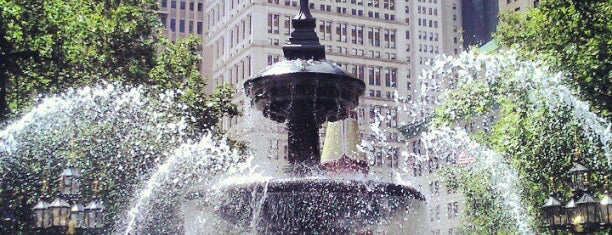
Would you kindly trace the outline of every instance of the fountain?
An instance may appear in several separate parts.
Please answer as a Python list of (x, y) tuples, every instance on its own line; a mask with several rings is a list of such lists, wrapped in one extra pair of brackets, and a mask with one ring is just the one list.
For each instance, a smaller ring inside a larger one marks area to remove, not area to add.
[(316, 24), (308, 8), (308, 0), (300, 0), (300, 13), (292, 21), (294, 28), (290, 40), (291, 44), (283, 47), (286, 60), (269, 66), (253, 78), (244, 83), (246, 93), (255, 108), (263, 112), (264, 116), (274, 121), (287, 124), (288, 134), (288, 155), (289, 165), (286, 172), (292, 177), (285, 179), (274, 178), (266, 181), (254, 182), (232, 183), (224, 185), (219, 189), (223, 196), (216, 208), (216, 213), (227, 222), (250, 232), (261, 233), (300, 234), (349, 234), (370, 232), (381, 226), (388, 227), (394, 225), (405, 226), (399, 231), (412, 232), (418, 230), (416, 225), (403, 222), (409, 219), (409, 213), (416, 213), (420, 205), (425, 199), (421, 193), (409, 186), (372, 180), (320, 177), (325, 171), (321, 166), (321, 161), (318, 130), (321, 124), (345, 119), (358, 104), (359, 97), (365, 90), (364, 82), (350, 76), (339, 67), (325, 60), (325, 51), (314, 31)]
[[(349, 76), (341, 69), (325, 60), (325, 52), (312, 29), (316, 23), (306, 8), (308, 1), (302, 0), (300, 14), (292, 21), (295, 28), (290, 45), (283, 47), (287, 60), (273, 65), (245, 83), (245, 89), (254, 107), (274, 122), (286, 122), (289, 130), (289, 164), (283, 174), (261, 175), (246, 164), (238, 163), (243, 158), (223, 143), (207, 135), (198, 141), (191, 139), (182, 113), (177, 111), (170, 93), (162, 95), (163, 99), (147, 97), (144, 89), (126, 89), (111, 85), (73, 90), (60, 96), (47, 98), (21, 118), (0, 131), (0, 182), (39, 194), (38, 181), (43, 170), (62, 167), (72, 142), (89, 153), (83, 157), (82, 175), (93, 175), (92, 169), (106, 167), (100, 171), (114, 183), (115, 187), (107, 191), (117, 215), (106, 219), (114, 226), (110, 232), (129, 234), (166, 233), (209, 234), (280, 233), (365, 234), (383, 232), (389, 234), (415, 234), (427, 227), (428, 218), (422, 216), (424, 196), (416, 190), (401, 183), (382, 182), (368, 177), (329, 174), (321, 164), (317, 129), (325, 122), (345, 119), (356, 105), (364, 89), (364, 83)], [(498, 56), (486, 56), (463, 53), (457, 58), (446, 58), (434, 66), (435, 78), (445, 78), (443, 74), (454, 72), (469, 79), (482, 78), (489, 84), (513, 84), (491, 96), (513, 96), (513, 92), (530, 92), (540, 105), (556, 110), (567, 108), (572, 111), (573, 120), (584, 126), (585, 136), (602, 143), (608, 169), (612, 158), (610, 124), (589, 111), (589, 106), (575, 98), (571, 90), (564, 86), (561, 75), (551, 74), (539, 64), (520, 62), (516, 55), (505, 53)], [(474, 156), (473, 169), (491, 174), (492, 194), (496, 194), (517, 231), (523, 234), (534, 234), (533, 220), (521, 203), (520, 176), (505, 160), (503, 155), (473, 141), (463, 129), (433, 129), (423, 136), (424, 149), (429, 149), (415, 158), (425, 159), (429, 156), (447, 156), (464, 152)], [(499, 80), (500, 74), (514, 72), (512, 79)], [(126, 167), (140, 169), (136, 175), (127, 175)], [(28, 177), (15, 179), (8, 177), (14, 172)], [(462, 114), (457, 110), (450, 109), (449, 115)], [(483, 96), (471, 96), (470, 99), (491, 99)], [(244, 177), (239, 177), (241, 170), (250, 172)], [(472, 71), (480, 71), (474, 77)]]

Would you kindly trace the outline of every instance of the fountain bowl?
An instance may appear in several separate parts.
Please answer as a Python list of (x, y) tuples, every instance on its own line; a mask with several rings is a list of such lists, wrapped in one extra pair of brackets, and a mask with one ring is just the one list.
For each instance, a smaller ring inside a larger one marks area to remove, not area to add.
[[(371, 232), (381, 227), (387, 227), (391, 224), (398, 224), (398, 218), (402, 223), (413, 210), (415, 215), (426, 198), (422, 194), (412, 187), (404, 185), (366, 180), (358, 180), (323, 178), (294, 178), (292, 179), (274, 179), (263, 182), (254, 182), (224, 185), (220, 190), (224, 196), (216, 210), (216, 214), (227, 222), (247, 231), (263, 234), (350, 234)], [(408, 231), (415, 231), (415, 228), (404, 228)]]
[[(297, 112), (314, 114), (316, 124), (321, 124), (327, 121), (337, 121), (348, 117), (350, 110), (358, 106), (359, 96), (365, 92), (365, 82), (352, 77), (339, 66), (324, 60), (297, 60), (285, 60), (269, 66), (244, 84), (246, 95), (251, 98), (253, 106), (262, 111), (266, 117), (280, 123), (285, 122), (289, 115)], [(295, 108), (296, 103), (308, 104), (306, 110)]]

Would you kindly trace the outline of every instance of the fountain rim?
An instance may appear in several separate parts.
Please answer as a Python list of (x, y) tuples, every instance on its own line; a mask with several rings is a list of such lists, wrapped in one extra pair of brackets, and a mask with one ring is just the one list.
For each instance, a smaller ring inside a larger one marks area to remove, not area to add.
[(244, 82), (247, 83), (249, 81), (264, 77), (279, 76), (295, 74), (311, 74), (324, 75), (349, 78), (361, 81), (361, 80), (354, 77), (347, 71), (334, 63), (324, 59), (322, 60), (314, 60), (294, 59), (290, 60), (286, 59), (268, 66)]
[(242, 190), (257, 190), (257, 192), (278, 193), (290, 192), (297, 193), (354, 193), (356, 194), (361, 193), (376, 194), (390, 196), (410, 198), (425, 202), (427, 198), (419, 191), (411, 186), (394, 183), (383, 182), (372, 180), (341, 179), (329, 178), (292, 178), (288, 179), (273, 179), (251, 182), (244, 182), (233, 184), (228, 184), (220, 186), (217, 190), (224, 192)]

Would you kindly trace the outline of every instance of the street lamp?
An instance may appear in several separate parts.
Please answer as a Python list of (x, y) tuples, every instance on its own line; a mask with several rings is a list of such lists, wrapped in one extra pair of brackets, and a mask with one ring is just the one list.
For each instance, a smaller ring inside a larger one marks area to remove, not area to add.
[(61, 194), (69, 198), (71, 198), (77, 196), (79, 192), (80, 180), (79, 181), (80, 175), (80, 174), (77, 169), (73, 168), (74, 167), (70, 167), (68, 168), (63, 170), (63, 171), (60, 176), (61, 186)]
[[(41, 198), (32, 209), (34, 216), (34, 228), (41, 234), (54, 234), (77, 233), (75, 234), (90, 233), (96, 234), (104, 232), (104, 219), (105, 207), (102, 202), (97, 199), (95, 195), (98, 193), (98, 181), (94, 181), (94, 185), (93, 190), (94, 194), (94, 198), (91, 203), (84, 207), (79, 197), (80, 191), (80, 174), (78, 169), (70, 167), (63, 170), (59, 177), (60, 187), (58, 191), (58, 196), (50, 203)], [(46, 191), (46, 180), (43, 180), (43, 191)]]
[(612, 197), (610, 193), (606, 190), (604, 196), (601, 201), (600, 204), (601, 218), (601, 222), (604, 228), (611, 228), (612, 226)]
[(85, 227), (85, 215), (84, 208), (83, 204), (77, 201), (78, 202), (75, 202), (71, 208), (70, 217), (70, 221), (73, 221), (75, 224), (75, 228), (80, 229)]
[(90, 230), (95, 231), (100, 230), (104, 228), (104, 213), (106, 208), (105, 207), (102, 203), (95, 200), (91, 202), (90, 202), (85, 209), (86, 217), (86, 227)]
[(34, 227), (38, 229), (43, 229), (47, 228), (51, 226), (51, 216), (49, 208), (49, 203), (43, 200), (41, 200), (33, 207), (35, 222)]
[(544, 212), (546, 226), (551, 229), (559, 229), (566, 225), (565, 224), (566, 217), (563, 213), (563, 207), (557, 198), (551, 193), (549, 197), (542, 208), (543, 208)]
[(576, 203), (577, 207), (577, 213), (574, 218), (574, 225), (580, 225), (585, 232), (592, 231), (599, 229), (600, 223), (599, 202), (594, 199), (591, 194), (587, 190), (583, 195)]
[(574, 199), (576, 200), (581, 196), (582, 192), (586, 190), (585, 180), (588, 175), (588, 169), (582, 165), (577, 163), (570, 169), (569, 173), (570, 173), (571, 178), (571, 182), (573, 187), (575, 197)]
[(52, 217), (51, 220), (51, 227), (56, 228), (54, 229), (58, 230), (62, 231), (67, 229), (70, 206), (66, 201), (61, 198), (57, 197), (51, 203), (48, 208), (51, 212)]
[[(546, 227), (552, 230), (564, 230), (573, 233), (591, 233), (605, 229), (610, 228), (611, 223), (612, 201), (610, 196), (607, 191), (601, 200), (596, 200), (589, 190), (589, 170), (581, 164), (575, 164), (569, 171), (571, 177), (572, 191), (572, 196), (564, 208), (559, 199), (554, 196), (553, 192), (542, 206), (544, 223)], [(605, 177), (606, 183), (607, 190), (607, 177)]]

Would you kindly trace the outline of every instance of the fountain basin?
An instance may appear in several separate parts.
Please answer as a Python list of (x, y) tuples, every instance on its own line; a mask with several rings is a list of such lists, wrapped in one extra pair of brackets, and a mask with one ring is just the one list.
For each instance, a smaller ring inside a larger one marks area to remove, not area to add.
[[(371, 232), (381, 227), (387, 228), (391, 225), (404, 225), (411, 213), (417, 214), (426, 197), (412, 187), (403, 185), (365, 180), (330, 179), (326, 178), (296, 178), (294, 179), (275, 179), (264, 182), (256, 182), (228, 185), (220, 189), (224, 196), (216, 210), (216, 214), (224, 220), (246, 231), (264, 234), (350, 234)], [(416, 231), (417, 222), (406, 226), (405, 231)]]

